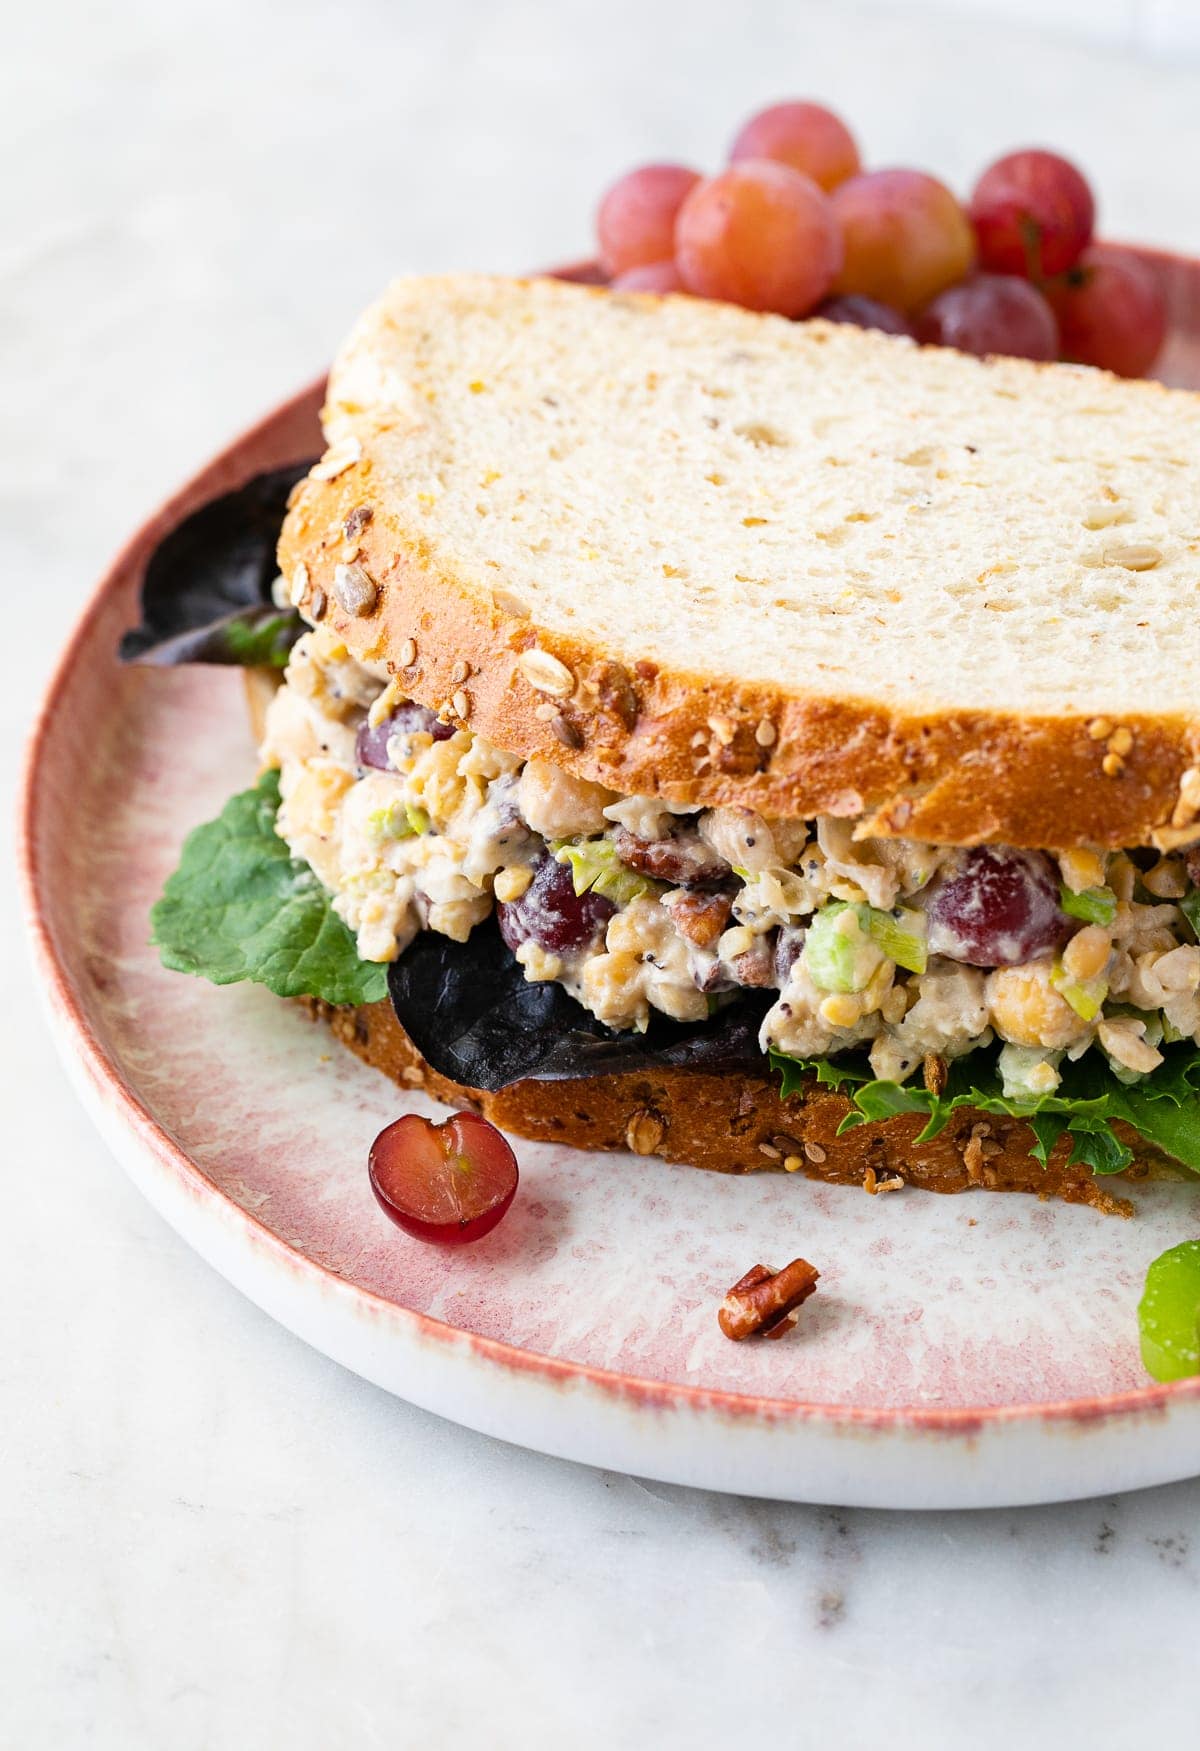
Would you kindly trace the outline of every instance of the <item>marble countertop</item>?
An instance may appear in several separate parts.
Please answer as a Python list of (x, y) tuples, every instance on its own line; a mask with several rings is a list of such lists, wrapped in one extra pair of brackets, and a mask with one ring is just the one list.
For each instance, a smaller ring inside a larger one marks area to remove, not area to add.
[[(1112, 1500), (1017, 1512), (918, 1516), (766, 1504), (652, 1485), (520, 1452), (399, 1404), (306, 1349), (220, 1281), (139, 1201), (73, 1102), (42, 1030), (7, 887), (2, 930), (5, 1218), (0, 1228), (0, 1746), (128, 1751), (273, 1746), (722, 1746), (738, 1743), (993, 1747), (1151, 1744), (1196, 1723), (1200, 1482)], [(229, 434), (318, 370), (352, 315), (392, 271), (440, 266), (520, 267), (584, 252), (593, 197), (616, 168), (648, 155), (714, 160), (743, 112), (791, 87), (826, 95), (856, 119), (873, 160), (927, 163), (960, 184), (996, 150), (1034, 137), (1067, 146), (1096, 173), (1109, 233), (1200, 248), (1192, 165), (1200, 138), (1200, 69), (945, 16), (798, 3), (676, 6), (660, 0), (416, 4), (298, 0), (284, 13), (260, 0), (134, 0), (114, 14), (50, 0), (26, 11), (0, 71), (0, 381), (0, 557), (8, 590), (0, 758), (7, 785), (43, 677), (93, 578), (139, 516)]]

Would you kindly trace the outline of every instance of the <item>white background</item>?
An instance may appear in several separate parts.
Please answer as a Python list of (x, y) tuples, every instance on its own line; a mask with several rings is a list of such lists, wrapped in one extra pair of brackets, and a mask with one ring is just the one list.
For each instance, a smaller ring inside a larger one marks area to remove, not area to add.
[[(129, 1189), (68, 1095), (37, 1017), (11, 903), (0, 935), (3, 1199), (0, 1237), (0, 1747), (107, 1748), (684, 1746), (1109, 1747), (1196, 1742), (1200, 1483), (1065, 1509), (923, 1518), (769, 1505), (651, 1486), (518, 1452), (392, 1402), (279, 1331), (189, 1254)], [(955, 14), (730, 0), (438, 4), (135, 0), (117, 7), (3, 0), (0, 87), (0, 552), (4, 595), (1, 765), (9, 781), (40, 683), (89, 587), (125, 532), (211, 449), (319, 368), (356, 310), (393, 271), (451, 266), (520, 268), (584, 252), (594, 198), (612, 173), (646, 154), (714, 162), (744, 112), (780, 94), (824, 95), (854, 119), (871, 159), (934, 167), (960, 186), (999, 149), (1037, 139), (1069, 149), (1095, 174), (1109, 234), (1200, 248), (1198, 7), (1168, 0), (965, 1)]]

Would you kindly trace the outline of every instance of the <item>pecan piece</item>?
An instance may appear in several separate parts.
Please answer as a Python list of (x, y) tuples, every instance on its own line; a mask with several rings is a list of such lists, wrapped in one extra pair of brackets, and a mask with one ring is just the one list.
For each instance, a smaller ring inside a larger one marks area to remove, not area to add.
[(614, 848), (619, 861), (640, 873), (680, 886), (713, 886), (726, 880), (731, 875), (730, 866), (712, 850), (694, 829), (684, 828), (662, 839), (650, 840), (639, 837), (624, 827), (619, 827), (614, 836)]
[(597, 678), (597, 690), (602, 705), (615, 716), (625, 730), (630, 733), (635, 728), (639, 713), (638, 697), (627, 671), (619, 663), (607, 663), (601, 670)]
[(663, 903), (679, 933), (695, 945), (704, 948), (711, 947), (723, 933), (731, 915), (732, 897), (727, 894), (679, 890), (664, 897)]
[(775, 984), (775, 967), (774, 944), (768, 939), (761, 936), (755, 939), (754, 947), (731, 960), (730, 967), (738, 987), (769, 988)]
[(948, 1079), (948, 1067), (947, 1060), (938, 1054), (927, 1053), (922, 1062), (922, 1073), (924, 1085), (927, 1092), (936, 1097), (940, 1097), (944, 1093)]
[(718, 1322), (724, 1335), (735, 1342), (757, 1334), (779, 1337), (798, 1321), (798, 1308), (816, 1289), (820, 1273), (804, 1259), (796, 1259), (776, 1272), (761, 1264), (755, 1266), (728, 1291), (718, 1312)]

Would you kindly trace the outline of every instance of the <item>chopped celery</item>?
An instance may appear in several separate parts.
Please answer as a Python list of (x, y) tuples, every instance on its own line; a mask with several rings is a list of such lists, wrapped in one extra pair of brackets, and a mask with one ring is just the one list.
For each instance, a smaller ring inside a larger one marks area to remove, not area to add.
[(1084, 1021), (1092, 1021), (1100, 1011), (1108, 992), (1108, 981), (1102, 976), (1081, 980), (1074, 979), (1064, 966), (1061, 960), (1057, 960), (1050, 975), (1050, 984), (1063, 998), (1077, 1015)]
[[(927, 964), (924, 914), (902, 909), (890, 913), (864, 905), (832, 900), (821, 908), (807, 929), (804, 952), (807, 966), (814, 983), (823, 989), (846, 994), (864, 989), (876, 970), (879, 959), (863, 952), (869, 946), (908, 971), (924, 972)], [(845, 921), (848, 914), (854, 919), (851, 925)]]
[(858, 909), (843, 901), (829, 901), (814, 917), (806, 932), (803, 954), (811, 979), (821, 990), (840, 993), (851, 993), (864, 989), (874, 972), (877, 956), (862, 952), (872, 946), (864, 936), (857, 915)]
[(926, 920), (922, 912), (900, 908), (890, 913), (861, 904), (857, 909), (860, 925), (887, 957), (904, 969), (916, 973), (924, 973), (927, 965), (926, 934)]
[(1060, 908), (1064, 913), (1089, 923), (1109, 926), (1116, 918), (1117, 898), (1114, 892), (1106, 887), (1097, 887), (1075, 892), (1062, 883), (1060, 889)]
[(1034, 1099), (1051, 1094), (1060, 1084), (1062, 1079), (1057, 1067), (1057, 1054), (1049, 1053), (1040, 1048), (1032, 1048), (1006, 1042), (1000, 1051), (997, 1063), (1002, 1079), (1003, 1095), (1005, 1099)]
[(414, 830), (408, 818), (408, 809), (397, 801), (375, 810), (368, 815), (366, 821), (367, 832), (374, 841), (394, 840), (411, 836)]
[(423, 809), (410, 803), (392, 802), (385, 807), (375, 810), (367, 816), (366, 825), (368, 833), (374, 841), (397, 840), (424, 833), (429, 830), (431, 823), (428, 813)]
[(816, 914), (807, 930), (803, 949), (804, 959), (814, 984), (824, 990), (847, 993), (862, 989), (871, 975), (860, 976), (861, 944), (857, 920), (850, 930), (841, 922), (852, 910), (845, 901), (830, 901)]
[(1155, 1380), (1166, 1382), (1200, 1374), (1200, 1240), (1191, 1240), (1169, 1249), (1152, 1262), (1147, 1272), (1145, 1288), (1137, 1309), (1143, 1365)]
[(608, 839), (593, 839), (558, 847), (555, 852), (557, 860), (571, 867), (574, 890), (577, 896), (594, 891), (621, 908), (642, 895), (664, 893), (665, 886), (628, 868), (617, 858), (614, 845)]

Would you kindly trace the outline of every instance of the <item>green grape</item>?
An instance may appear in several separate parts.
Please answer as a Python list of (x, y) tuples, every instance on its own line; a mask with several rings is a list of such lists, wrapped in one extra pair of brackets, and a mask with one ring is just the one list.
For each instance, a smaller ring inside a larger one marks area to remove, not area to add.
[(1155, 1380), (1166, 1382), (1200, 1374), (1200, 1239), (1177, 1244), (1154, 1260), (1148, 1269), (1144, 1292), (1137, 1308), (1143, 1365)]

